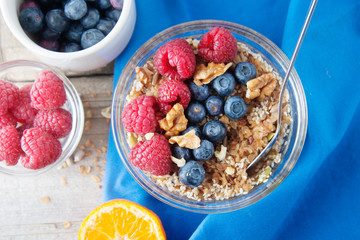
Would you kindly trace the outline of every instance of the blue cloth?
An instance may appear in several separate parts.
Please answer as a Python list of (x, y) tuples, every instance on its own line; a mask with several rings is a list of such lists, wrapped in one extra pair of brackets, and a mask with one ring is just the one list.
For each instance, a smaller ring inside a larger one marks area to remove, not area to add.
[[(168, 206), (149, 195), (133, 180), (119, 159), (110, 133), (103, 197), (103, 201), (115, 198), (125, 198), (137, 202), (154, 211), (162, 220), (168, 239), (330, 239), (359, 239), (360, 233), (360, 165), (358, 160), (360, 155), (360, 137), (359, 124), (360, 114), (359, 95), (360, 83), (357, 72), (360, 68), (360, 62), (358, 46), (360, 42), (360, 0), (337, 1), (333, 0), (320, 1), (317, 5), (314, 15), (295, 64), (298, 73), (303, 83), (308, 105), (308, 134), (303, 151), (294, 169), (281, 185), (268, 196), (252, 206), (229, 213), (207, 215), (191, 213)], [(114, 85), (122, 69), (138, 47), (155, 34), (175, 24), (198, 19), (215, 19), (236, 22), (254, 29), (267, 37), (280, 47), (290, 59), (311, 0), (263, 0), (253, 1), (229, 0), (220, 2), (203, 0), (192, 1), (162, 0), (155, 1), (143, 0), (137, 2), (137, 21), (133, 36), (125, 51), (115, 60)]]

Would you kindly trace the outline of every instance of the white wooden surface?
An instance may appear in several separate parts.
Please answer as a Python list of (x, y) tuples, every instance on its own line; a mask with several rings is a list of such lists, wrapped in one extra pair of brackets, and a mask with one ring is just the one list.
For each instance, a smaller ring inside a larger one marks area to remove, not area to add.
[[(85, 121), (90, 121), (90, 128), (84, 131), (80, 144), (92, 153), (76, 164), (59, 169), (55, 168), (44, 174), (33, 177), (15, 177), (0, 174), (0, 240), (13, 240), (17, 239), (36, 240), (66, 240), (77, 239), (77, 234), (82, 220), (97, 206), (101, 203), (103, 172), (105, 168), (106, 150), (108, 139), (109, 121), (101, 115), (101, 109), (110, 106), (113, 80), (113, 62), (106, 67), (92, 72), (82, 73), (66, 73), (80, 94), (83, 102), (86, 116)], [(37, 59), (22, 46), (11, 33), (5, 24), (1, 15), (0, 20), (0, 62), (18, 59)], [(91, 172), (86, 176), (79, 171), (80, 166), (91, 168)], [(40, 199), (44, 197), (49, 197), (50, 201), (46, 203)], [(100, 182), (96, 182), (93, 175), (100, 177)], [(66, 180), (66, 184), (62, 183), (62, 178)]]

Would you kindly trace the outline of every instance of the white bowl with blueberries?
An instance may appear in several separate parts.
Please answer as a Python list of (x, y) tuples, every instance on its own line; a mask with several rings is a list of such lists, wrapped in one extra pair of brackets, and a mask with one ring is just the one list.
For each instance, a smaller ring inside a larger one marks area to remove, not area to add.
[(124, 49), (128, 43), (132, 35), (136, 19), (136, 9), (134, 0), (69, 0), (65, 1), (57, 0), (17, 0), (13, 1), (1, 1), (0, 5), (5, 22), (15, 37), (41, 61), (47, 64), (69, 71), (88, 71), (104, 66), (116, 58)]

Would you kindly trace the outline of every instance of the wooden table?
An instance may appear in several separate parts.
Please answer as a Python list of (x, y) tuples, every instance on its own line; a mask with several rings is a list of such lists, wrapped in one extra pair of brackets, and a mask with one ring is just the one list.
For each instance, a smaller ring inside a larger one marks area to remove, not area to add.
[[(92, 72), (80, 73), (65, 72), (79, 93), (84, 105), (86, 126), (79, 147), (84, 149), (86, 156), (80, 161), (68, 166), (64, 165), (60, 168), (55, 168), (41, 175), (33, 177), (16, 177), (0, 174), (0, 240), (13, 240), (18, 239), (35, 240), (66, 240), (77, 239), (77, 234), (82, 221), (93, 209), (101, 203), (102, 191), (102, 183), (105, 166), (109, 127), (109, 119), (104, 118), (101, 114), (101, 110), (111, 105), (113, 77), (113, 62), (107, 66)], [(36, 59), (29, 51), (24, 48), (10, 32), (1, 15), (0, 20), (0, 63), (17, 59)]]

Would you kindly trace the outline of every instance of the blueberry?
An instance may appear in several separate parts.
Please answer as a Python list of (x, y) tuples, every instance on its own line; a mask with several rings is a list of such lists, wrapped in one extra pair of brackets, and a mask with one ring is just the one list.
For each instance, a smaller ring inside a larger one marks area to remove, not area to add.
[(238, 119), (244, 116), (247, 110), (247, 106), (245, 102), (241, 97), (237, 96), (233, 96), (229, 98), (228, 98), (224, 106), (224, 111), (227, 116), (232, 119)]
[(42, 31), (42, 33), (41, 34), (43, 38), (47, 40), (54, 41), (58, 40), (61, 34), (61, 33), (55, 31), (47, 27)]
[(97, 24), (96, 28), (99, 30), (105, 35), (109, 34), (109, 33), (113, 28), (115, 24), (116, 23), (112, 20), (108, 19), (100, 19), (98, 24)]
[(71, 24), (70, 28), (66, 31), (64, 35), (65, 37), (68, 41), (72, 41), (80, 43), (81, 39), (81, 36), (84, 31), (84, 28), (81, 23), (77, 22), (73, 22), (75, 23)]
[(236, 81), (233, 75), (229, 73), (222, 74), (224, 75), (219, 76), (213, 80), (212, 85), (215, 91), (221, 96), (226, 97), (224, 96), (229, 96), (234, 90), (236, 85)]
[(191, 126), (187, 127), (187, 129), (180, 133), (183, 135), (187, 133), (192, 130), (195, 130), (195, 135), (199, 137), (200, 139), (201, 137), (201, 129), (200, 131), (199, 127), (195, 126)]
[(190, 82), (189, 86), (188, 86), (190, 90), (193, 100), (194, 99), (198, 101), (203, 101), (208, 98), (210, 94), (210, 90), (208, 86), (208, 85), (197, 86), (194, 82)]
[(203, 121), (206, 115), (206, 110), (204, 106), (199, 102), (193, 101), (195, 102), (190, 102), (186, 110), (186, 114), (187, 118), (190, 122), (195, 124)]
[(41, 41), (40, 39), (39, 45), (44, 48), (52, 51), (58, 51), (60, 45), (58, 41), (53, 41), (42, 39)]
[(181, 147), (176, 143), (171, 146), (172, 156), (174, 156), (174, 157), (179, 159), (184, 158), (185, 160), (189, 160), (191, 155), (190, 154), (190, 149), (183, 147)]
[(81, 39), (81, 47), (84, 49), (88, 48), (94, 45), (103, 39), (105, 36), (100, 30), (96, 29), (89, 29), (82, 34)]
[(95, 2), (95, 6), (99, 9), (104, 10), (110, 8), (111, 6), (110, 0), (96, 0)]
[(71, 19), (72, 20), (78, 20), (82, 18), (87, 12), (87, 5), (85, 1), (83, 0), (68, 0), (64, 5), (64, 12), (67, 18)]
[(201, 163), (191, 160), (193, 161), (188, 161), (184, 166), (179, 169), (179, 178), (181, 182), (185, 185), (193, 188), (198, 186), (204, 181), (205, 177), (205, 171)]
[(223, 112), (223, 107), (224, 103), (222, 98), (219, 96), (215, 96), (213, 95), (206, 99), (205, 103), (205, 107), (208, 113), (213, 116), (216, 116)]
[(112, 9), (105, 11), (105, 17), (111, 19), (116, 22), (117, 22), (120, 16), (122, 11), (120, 10), (115, 9)]
[(118, 9), (116, 10), (121, 10), (123, 6), (123, 0), (110, 0), (110, 2), (113, 8)]
[(205, 161), (209, 159), (213, 156), (214, 152), (214, 147), (213, 143), (205, 139), (200, 141), (200, 147), (197, 148), (192, 150), (193, 157), (197, 160), (201, 161)]
[(80, 20), (83, 27), (87, 29), (92, 28), (96, 26), (100, 19), (100, 15), (99, 11), (96, 8), (90, 7), (89, 6), (88, 11), (84, 17)]
[(241, 62), (237, 64), (235, 68), (234, 74), (238, 82), (242, 84), (246, 85), (247, 81), (248, 81), (256, 77), (256, 70), (255, 66), (251, 63), (247, 62)]
[(61, 32), (62, 32), (66, 31), (69, 27), (70, 26), (70, 22), (68, 18), (65, 15), (62, 9), (54, 9), (49, 11), (46, 14), (45, 19), (48, 27), (54, 31)]
[(25, 31), (33, 33), (38, 32), (41, 30), (44, 24), (44, 18), (43, 14), (39, 8), (29, 7), (24, 9), (20, 12), (19, 19), (20, 23), (22, 27)]
[(71, 43), (67, 43), (65, 46), (64, 52), (71, 52), (80, 51), (82, 49), (80, 45), (79, 44), (74, 42), (69, 42)]
[(203, 126), (203, 130), (202, 133), (205, 138), (214, 143), (222, 141), (225, 137), (227, 133), (226, 127), (225, 126), (221, 121), (217, 120), (213, 120), (208, 122)]

